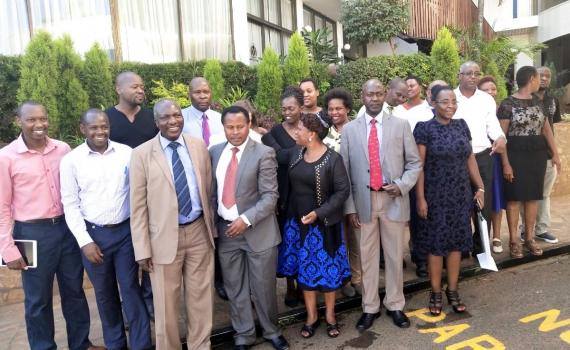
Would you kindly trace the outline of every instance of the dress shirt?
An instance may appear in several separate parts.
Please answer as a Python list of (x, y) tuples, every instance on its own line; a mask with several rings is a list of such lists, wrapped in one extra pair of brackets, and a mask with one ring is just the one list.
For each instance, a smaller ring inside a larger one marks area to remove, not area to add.
[[(391, 107), (392, 109), (392, 115), (397, 117), (401, 117), (399, 114), (400, 111), (398, 107), (394, 107), (390, 106), (387, 102), (384, 102), (382, 111), (385, 112), (387, 113), (385, 114), (390, 114), (388, 107)], [(357, 118), (365, 114), (366, 112), (366, 107), (363, 105), (359, 110), (356, 117)]]
[(501, 127), (496, 114), (496, 104), (493, 98), (488, 94), (478, 89), (475, 91), (474, 95), (468, 98), (463, 95), (458, 87), (454, 91), (457, 99), (458, 107), (453, 119), (464, 119), (468, 126), (471, 134), (473, 152), (477, 154), (492, 146), (490, 139), (495, 140), (501, 137), (506, 138)]
[[(217, 185), (218, 211), (217, 209), (218, 215), (227, 221), (233, 221), (239, 217), (250, 227), (250, 222), (244, 214), (240, 215), (237, 208), (237, 204), (234, 204), (230, 209), (226, 208), (222, 202), (222, 198), (226, 172), (231, 160), (233, 152), (232, 149), (234, 146), (228, 142), (220, 156), (217, 167), (215, 170)], [(245, 148), (248, 142), (253, 142), (248, 138), (244, 143), (238, 146), (239, 151), (235, 154), (238, 161), (238, 167)], [(236, 182), (238, 180), (236, 176)]]
[(102, 154), (92, 151), (86, 142), (79, 146), (64, 157), (60, 164), (61, 195), (65, 214), (65, 218), (69, 228), (75, 237), (80, 247), (87, 245), (93, 241), (87, 230), (85, 220), (100, 226), (120, 223), (128, 219), (130, 215), (129, 206), (129, 176), (128, 172), (132, 149), (128, 146), (110, 141), (107, 150)]
[(185, 224), (193, 221), (199, 217), (202, 213), (202, 209), (198, 186), (191, 158), (183, 138), (181, 134), (176, 141), (171, 141), (165, 138), (161, 135), (159, 135), (160, 142), (168, 163), (171, 174), (173, 177), (172, 162), (173, 149), (167, 146), (172, 142), (177, 142), (182, 146), (176, 148), (180, 159), (184, 167), (190, 194), (192, 206), (192, 210), (187, 217), (180, 214), (178, 216), (179, 224)]
[(427, 103), (424, 99), (422, 103), (407, 110), (402, 104), (394, 109), (394, 114), (399, 117), (407, 120), (410, 125), (412, 132), (418, 122), (424, 122), (433, 119), (434, 115), (431, 106)]
[[(382, 153), (382, 117), (384, 113), (388, 114), (390, 113), (388, 109), (389, 105), (385, 102), (382, 110), (375, 119), (376, 119), (376, 124), (378, 143), (380, 147), (380, 156)], [(371, 130), (371, 121), (373, 118), (366, 112), (364, 115), (366, 122), (367, 133), (365, 143), (365, 145), (368, 145), (368, 140)], [(388, 183), (387, 179), (383, 177), (383, 183)]]
[(13, 220), (22, 221), (37, 219), (58, 217), (63, 214), (63, 207), (61, 203), (59, 171), (60, 160), (71, 150), (66, 143), (48, 138), (43, 153), (28, 149), (21, 135), (18, 138), (0, 150), (0, 253), (7, 263), (21, 257), (19, 250), (15, 247), (12, 236)]
[(210, 145), (214, 144), (212, 141), (214, 136), (221, 137), (225, 141), (225, 136), (223, 126), (221, 122), (221, 114), (211, 109), (209, 109), (204, 112), (197, 109), (192, 105), (182, 110), (182, 114), (184, 119), (184, 123), (183, 132), (199, 139), (203, 139), (202, 132), (202, 117), (204, 113), (208, 116), (208, 122), (210, 133)]

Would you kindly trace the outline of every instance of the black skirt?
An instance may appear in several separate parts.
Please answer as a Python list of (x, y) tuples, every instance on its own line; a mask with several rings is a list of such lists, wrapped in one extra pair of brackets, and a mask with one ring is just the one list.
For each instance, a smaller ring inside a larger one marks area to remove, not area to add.
[(541, 135), (537, 136), (509, 136), (507, 140), (508, 158), (513, 171), (514, 178), (512, 183), (508, 182), (504, 180), (504, 193), (506, 201), (522, 201), (543, 200), (543, 190), (547, 159), (548, 157), (546, 139)]

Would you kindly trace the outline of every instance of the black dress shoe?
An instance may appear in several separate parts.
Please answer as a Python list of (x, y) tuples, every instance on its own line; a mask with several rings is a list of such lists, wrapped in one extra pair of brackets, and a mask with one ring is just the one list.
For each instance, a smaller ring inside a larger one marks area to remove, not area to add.
[(290, 346), (286, 339), (281, 335), (276, 338), (275, 338), (268, 340), (270, 342), (274, 349), (279, 350), (288, 350)]
[(403, 311), (397, 310), (393, 311), (387, 310), (387, 315), (391, 316), (395, 325), (401, 328), (407, 328), (410, 326), (410, 322), (408, 318)]
[(228, 296), (223, 285), (224, 284), (215, 284), (215, 288), (216, 292), (220, 298), (227, 301), (228, 300)]
[(416, 275), (421, 278), (425, 278), (428, 277), (428, 273), (426, 264), (418, 264), (416, 270)]
[(247, 350), (251, 347), (248, 345), (242, 344), (240, 345), (236, 345), (234, 346), (234, 350)]
[(359, 319), (356, 325), (357, 330), (361, 332), (362, 332), (371, 327), (374, 322), (376, 318), (380, 317), (381, 313), (379, 312), (377, 313), (363, 313)]

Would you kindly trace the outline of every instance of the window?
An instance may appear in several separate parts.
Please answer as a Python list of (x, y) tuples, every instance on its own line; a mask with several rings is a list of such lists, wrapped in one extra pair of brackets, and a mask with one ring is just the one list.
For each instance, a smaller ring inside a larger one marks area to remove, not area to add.
[(249, 34), (250, 56), (251, 62), (256, 62), (261, 56), (263, 51), (266, 47), (270, 47), (276, 51), (278, 55), (285, 55), (287, 51), (289, 39), (295, 29), (295, 0), (247, 0), (248, 22)]
[(336, 25), (335, 21), (329, 18), (317, 11), (307, 6), (304, 6), (303, 11), (303, 20), (304, 26), (309, 26), (316, 31), (325, 27), (328, 29), (328, 37), (330, 41), (331, 39), (336, 46), (337, 44), (336, 29)]

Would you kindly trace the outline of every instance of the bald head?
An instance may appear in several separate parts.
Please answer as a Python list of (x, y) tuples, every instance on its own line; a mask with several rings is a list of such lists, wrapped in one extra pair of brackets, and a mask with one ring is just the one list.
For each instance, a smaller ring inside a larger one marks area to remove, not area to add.
[(386, 97), (386, 101), (391, 107), (396, 107), (406, 102), (408, 95), (408, 90), (406, 81), (398, 77), (391, 80), (388, 85), (388, 91)]
[(208, 82), (205, 78), (201, 77), (196, 77), (191, 80), (189, 87), (189, 95), (191, 102), (194, 107), (200, 111), (205, 112), (210, 108), (212, 96), (211, 89)]
[(124, 71), (126, 72), (122, 72), (117, 75), (115, 80), (115, 84), (117, 87), (132, 83), (134, 81), (141, 81), (142, 83), (142, 78), (137, 74), (131, 71)]
[(363, 84), (362, 87), (362, 93), (365, 93), (369, 88), (379, 86), (383, 89), (384, 87), (383, 85), (378, 79), (374, 78), (372, 79), (370, 79)]
[(119, 103), (129, 108), (135, 108), (139, 106), (144, 102), (145, 98), (144, 83), (142, 79), (139, 75), (135, 73), (130, 71), (126, 71), (121, 73), (117, 75), (115, 82), (115, 89), (119, 97)]
[(480, 69), (480, 67), (478, 63), (474, 61), (467, 61), (460, 65), (460, 73), (464, 73), (467, 70), (471, 68), (475, 68)]

